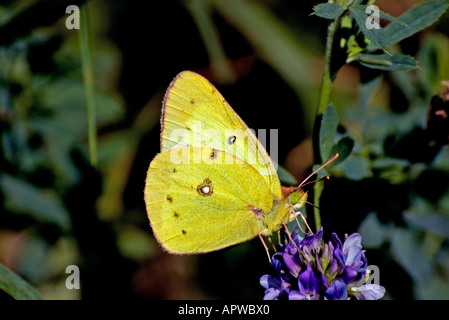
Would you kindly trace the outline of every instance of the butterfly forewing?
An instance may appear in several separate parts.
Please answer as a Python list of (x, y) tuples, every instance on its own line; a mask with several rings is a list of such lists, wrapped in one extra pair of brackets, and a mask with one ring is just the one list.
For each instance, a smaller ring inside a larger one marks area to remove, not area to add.
[(280, 182), (273, 164), (265, 149), (253, 133), (234, 111), (212, 84), (200, 75), (189, 71), (184, 71), (175, 78), (168, 89), (164, 101), (162, 123), (161, 151), (166, 151), (176, 147), (189, 146), (207, 146), (218, 150), (222, 150), (241, 159), (259, 172), (267, 182), (274, 197), (278, 199), (282, 197)]

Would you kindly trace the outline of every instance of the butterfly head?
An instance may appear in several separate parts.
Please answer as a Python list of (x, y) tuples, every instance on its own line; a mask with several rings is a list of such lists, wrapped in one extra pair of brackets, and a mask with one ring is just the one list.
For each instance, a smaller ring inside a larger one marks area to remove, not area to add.
[(307, 201), (307, 192), (306, 192), (301, 188), (295, 188), (288, 196), (289, 203), (290, 203), (295, 210), (297, 210), (303, 206)]

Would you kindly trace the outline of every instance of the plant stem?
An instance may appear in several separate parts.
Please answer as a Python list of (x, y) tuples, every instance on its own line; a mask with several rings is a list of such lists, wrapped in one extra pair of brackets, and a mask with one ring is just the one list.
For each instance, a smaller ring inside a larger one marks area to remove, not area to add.
[[(315, 165), (322, 163), (323, 159), (321, 159), (319, 140), (319, 135), (321, 124), (321, 120), (325, 109), (329, 104), (332, 85), (333, 81), (331, 73), (331, 59), (334, 37), (340, 23), (340, 18), (338, 18), (329, 24), (326, 42), (325, 55), (325, 61), (323, 77), (317, 109), (314, 127), (313, 141)], [(320, 199), (324, 186), (324, 182), (321, 181), (314, 184), (314, 205), (315, 203), (314, 213), (315, 227), (317, 232), (321, 227), (321, 218), (319, 209)]]
[(325, 108), (329, 105), (330, 99), (331, 88), (333, 80), (331, 74), (331, 60), (334, 37), (340, 23), (340, 18), (338, 18), (330, 23), (326, 40), (325, 57), (324, 56), (325, 61), (323, 77), (320, 94), (320, 97), (317, 112), (317, 116), (322, 115), (324, 112)]
[(234, 82), (236, 77), (230, 64), (227, 58), (220, 40), (219, 34), (213, 22), (210, 10), (210, 5), (208, 1), (202, 0), (191, 0), (186, 2), (186, 6), (190, 12), (197, 25), (200, 34), (202, 38), (211, 61), (211, 65), (214, 75), (221, 84)]
[(84, 90), (86, 103), (88, 127), (88, 142), (89, 146), (90, 162), (92, 166), (97, 166), (97, 143), (95, 117), (96, 112), (95, 105), (95, 97), (94, 76), (92, 60), (90, 48), (89, 33), (88, 10), (88, 1), (80, 8), (80, 23), (79, 36), (81, 55), (81, 60), (83, 80)]

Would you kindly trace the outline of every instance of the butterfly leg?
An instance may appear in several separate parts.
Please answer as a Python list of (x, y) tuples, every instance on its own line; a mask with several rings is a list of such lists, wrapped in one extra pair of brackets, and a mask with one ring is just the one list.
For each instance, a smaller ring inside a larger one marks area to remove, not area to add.
[(304, 216), (300, 211), (296, 212), (291, 208), (291, 216), (293, 216), (295, 220), (296, 220), (299, 227), (304, 234), (306, 234), (306, 233), (302, 228), (300, 225), (299, 220), (298, 222), (297, 216), (300, 215), (304, 223), (308, 230), (312, 235), (314, 234), (307, 222)]
[(303, 214), (299, 211), (299, 215), (300, 215), (303, 221), (307, 227), (307, 228), (312, 235), (314, 234), (307, 222)]
[(298, 251), (299, 252), (300, 250), (296, 244), (293, 240), (286, 224), (284, 222), (283, 225), (290, 241), (291, 241)]
[(263, 230), (258, 233), (258, 234), (261, 241), (266, 251), (268, 258), (270, 265), (271, 263), (271, 258), (269, 252), (269, 250), (264, 241), (262, 235), (265, 230)]

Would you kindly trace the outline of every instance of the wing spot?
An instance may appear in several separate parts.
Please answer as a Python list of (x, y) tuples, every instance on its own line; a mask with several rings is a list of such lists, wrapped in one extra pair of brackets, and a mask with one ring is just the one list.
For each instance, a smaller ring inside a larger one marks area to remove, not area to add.
[(190, 99), (190, 104), (194, 105), (195, 103), (195, 99), (193, 98)]
[(176, 173), (177, 172), (176, 168), (173, 168), (173, 173)]
[(187, 231), (186, 230), (182, 230), (182, 234), (185, 235), (187, 234)]
[(205, 178), (202, 184), (198, 185), (197, 189), (198, 193), (202, 196), (208, 196), (212, 195), (213, 191), (213, 189), (211, 183), (212, 183), (210, 179), (209, 178)]
[(210, 159), (212, 160), (216, 158), (217, 156), (216, 150), (214, 149), (212, 149), (210, 153)]
[(248, 209), (250, 209), (258, 220), (261, 220), (261, 215), (263, 214), (263, 210), (250, 205), (249, 207), (248, 205)]
[(234, 144), (237, 138), (236, 136), (231, 136), (228, 138), (228, 142), (230, 145)]
[(178, 218), (179, 217), (179, 213), (175, 212), (174, 211), (173, 217)]
[(170, 203), (174, 202), (173, 201), (173, 198), (169, 195), (167, 195), (166, 200)]

